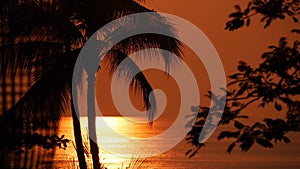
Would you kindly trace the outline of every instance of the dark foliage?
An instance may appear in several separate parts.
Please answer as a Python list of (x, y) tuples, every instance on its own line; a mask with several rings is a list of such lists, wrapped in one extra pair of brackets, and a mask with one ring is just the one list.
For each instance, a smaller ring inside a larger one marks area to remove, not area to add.
[(274, 21), (279, 19), (280, 20), (287, 19), (285, 18), (289, 17), (295, 22), (299, 22), (298, 18), (297, 18), (300, 12), (300, 1), (298, 0), (251, 0), (245, 9), (242, 9), (239, 5), (235, 5), (235, 12), (234, 12), (228, 15), (230, 19), (226, 24), (225, 30), (233, 31), (243, 27), (244, 26), (250, 26), (251, 20), (253, 16), (257, 15), (261, 15), (261, 17), (260, 22), (264, 22), (265, 23), (264, 28), (268, 27)]
[[(32, 137), (36, 138), (38, 136), (27, 133), (34, 133), (32, 128), (23, 128), (25, 126), (37, 123), (45, 123), (49, 124), (50, 129), (56, 132), (60, 120), (65, 112), (72, 111), (75, 138), (79, 164), (81, 168), (86, 168), (86, 164), (84, 155), (79, 121), (73, 107), (71, 107), (71, 85), (73, 68), (79, 52), (89, 37), (101, 27), (113, 20), (127, 15), (142, 12), (150, 12), (152, 11), (131, 0), (113, 0), (104, 2), (91, 0), (30, 0), (24, 1), (14, 0), (0, 1), (1, 12), (0, 13), (0, 79), (12, 78), (13, 80), (16, 74), (21, 71), (25, 75), (31, 74), (33, 76), (30, 88), (20, 100), (16, 100), (13, 107), (3, 113), (4, 119), (14, 121), (9, 124), (9, 135), (20, 134), (27, 138)], [(123, 59), (132, 53), (141, 49), (156, 48), (154, 47), (165, 49), (180, 56), (181, 54), (181, 45), (179, 41), (161, 35), (153, 36), (147, 33), (139, 36), (129, 37), (113, 47), (123, 54), (110, 52), (115, 55), (110, 59), (108, 63), (112, 69), (120, 64)], [(146, 108), (150, 107), (148, 95), (153, 89), (141, 71), (133, 80), (130, 86), (136, 91), (141, 91)], [(169, 25), (158, 13), (151, 24), (163, 26), (172, 33), (175, 33), (170, 24)], [(94, 168), (100, 168), (98, 153), (92, 153)], [(172, 59), (168, 56), (163, 56), (165, 61), (166, 70), (168, 70)], [(51, 138), (45, 142), (45, 148), (52, 147), (52, 143)], [(153, 118), (154, 111), (149, 111), (149, 119)], [(91, 151), (98, 152), (93, 150), (98, 149), (97, 145), (91, 148)], [(130, 72), (131, 67), (128, 66), (126, 71)], [(160, 55), (154, 52), (155, 58)], [(42, 138), (33, 140), (42, 141)], [(155, 109), (155, 104), (150, 106)], [(5, 89), (5, 83), (1, 86)], [(33, 125), (38, 128), (42, 126)], [(55, 144), (64, 146), (64, 143), (60, 144)], [(92, 132), (88, 132), (91, 137)], [(20, 124), (15, 126), (12, 124)]]
[[(229, 138), (234, 141), (228, 147), (227, 152), (230, 153), (238, 144), (242, 151), (247, 151), (255, 144), (268, 148), (272, 148), (276, 142), (280, 142), (291, 143), (290, 139), (285, 135), (289, 132), (295, 131), (300, 132), (300, 104), (299, 100), (300, 90), (300, 42), (297, 40), (290, 45), (285, 37), (281, 37), (277, 45), (268, 46), (269, 50), (261, 55), (262, 62), (255, 68), (249, 65), (245, 61), (240, 61), (237, 67), (238, 71), (234, 74), (229, 76), (230, 80), (228, 84), (225, 108), (219, 125), (226, 125), (233, 124), (235, 131), (224, 131), (219, 134), (218, 140)], [(239, 5), (235, 6), (236, 11), (228, 16), (233, 20), (227, 21), (225, 29), (231, 31), (238, 29), (245, 25), (250, 26), (250, 17), (254, 15), (259, 14), (263, 16), (261, 21), (265, 23), (265, 27), (269, 26), (271, 22), (277, 19), (284, 19), (288, 16), (293, 18), (294, 22), (298, 22), (296, 17), (299, 13), (299, 0), (293, 0), (287, 1), (281, 0), (254, 0), (249, 3), (247, 8), (243, 11)], [(195, 147), (187, 152), (190, 157), (195, 155), (194, 153), (199, 151), (203, 144), (198, 142), (199, 135), (207, 118), (210, 107), (202, 106), (199, 111), (196, 122), (192, 127), (186, 139)], [(257, 122), (252, 125), (242, 124), (243, 119), (248, 118), (247, 114), (256, 112), (249, 112), (249, 106), (258, 105), (259, 109), (268, 106), (273, 106), (275, 113), (283, 113), (285, 118), (272, 119), (267, 118), (262, 122)], [(209, 92), (208, 97), (216, 104), (222, 103), (224, 99)], [(291, 33), (299, 33), (299, 29), (293, 29)]]

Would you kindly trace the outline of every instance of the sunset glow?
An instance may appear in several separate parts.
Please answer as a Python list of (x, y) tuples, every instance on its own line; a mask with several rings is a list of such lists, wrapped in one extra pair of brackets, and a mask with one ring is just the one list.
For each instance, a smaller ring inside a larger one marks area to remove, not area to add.
[(193, 169), (300, 169), (300, 4), (299, 0), (157, 0), (50, 0), (0, 0), (0, 138), (0, 169)]

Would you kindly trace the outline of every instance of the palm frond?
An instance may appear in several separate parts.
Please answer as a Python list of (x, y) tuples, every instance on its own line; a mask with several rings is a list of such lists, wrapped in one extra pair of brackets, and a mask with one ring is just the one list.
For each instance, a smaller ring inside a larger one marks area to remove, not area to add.
[[(57, 61), (51, 70), (44, 72), (40, 78), (13, 107), (4, 113), (5, 117), (11, 118), (16, 120), (20, 122), (20, 124), (33, 122), (37, 121), (46, 121), (53, 124), (56, 126), (64, 113), (69, 111), (70, 99), (70, 89), (71, 81), (73, 66), (66, 66), (69, 65), (74, 65), (76, 57), (70, 57), (71, 59), (67, 57), (63, 56), (57, 56)], [(77, 56), (78, 50), (70, 54), (73, 56)]]
[[(105, 66), (110, 69), (110, 72), (112, 75), (115, 71), (117, 73), (119, 77), (125, 77), (130, 80), (131, 80), (130, 87), (136, 94), (141, 93), (144, 103), (148, 113), (147, 114), (150, 123), (151, 125), (153, 120), (156, 112), (156, 100), (154, 95), (150, 95), (150, 94), (153, 90), (152, 86), (151, 85), (146, 78), (144, 74), (132, 59), (126, 54), (120, 51), (116, 50), (111, 50), (106, 56), (107, 59), (105, 61), (106, 65)], [(122, 67), (119, 67), (124, 60), (127, 63), (122, 64)]]
[[(85, 25), (81, 18), (74, 14), (70, 16), (65, 16), (62, 12), (57, 9), (56, 3), (51, 4), (47, 3), (41, 4), (41, 1), (24, 1), (24, 2), (15, 7), (15, 9), (6, 16), (6, 20), (1, 23), (1, 44), (0, 48), (1, 52), (1, 61), (2, 69), (0, 70), (1, 74), (7, 73), (8, 70), (14, 74), (19, 70), (21, 70), (32, 67), (28, 64), (33, 64), (39, 62), (38, 58), (44, 57), (41, 59), (48, 61), (50, 56), (57, 55), (64, 52), (64, 46), (67, 42), (74, 50), (82, 47), (87, 38), (84, 34), (85, 29)], [(8, 66), (11, 69), (7, 69)]]
[[(12, 75), (17, 73), (19, 71), (24, 71), (26, 72), (33, 71), (37, 74), (42, 74), (41, 70), (45, 71), (51, 68), (51, 66), (56, 59), (54, 56), (60, 55), (63, 50), (63, 45), (58, 43), (46, 42), (28, 42), (24, 43), (12, 44), (7, 44), (3, 46), (0, 46), (0, 65), (2, 65), (0, 69), (0, 77), (2, 77), (3, 73)], [(34, 67), (36, 69), (31, 69)]]
[[(105, 43), (110, 44), (116, 44), (113, 48), (129, 55), (138, 51), (145, 49), (151, 49), (149, 53), (145, 54), (145, 56), (151, 56), (155, 59), (154, 57), (163, 56), (166, 71), (168, 72), (173, 61), (177, 61), (181, 58), (183, 54), (182, 50), (183, 46), (180, 41), (171, 37), (177, 37), (176, 32), (177, 33), (172, 24), (167, 22), (166, 18), (155, 13), (146, 13), (140, 17), (134, 17), (137, 15), (132, 15), (128, 17), (117, 20), (114, 23), (102, 28), (98, 33), (98, 40)], [(147, 28), (148, 27), (154, 30), (162, 30), (166, 35), (157, 34), (149, 32), (150, 33), (140, 33), (141, 29)], [(122, 40), (121, 42), (117, 42), (118, 36), (124, 35), (127, 32), (131, 32), (135, 33), (135, 30), (137, 34)], [(170, 56), (170, 53), (175, 54), (178, 58)], [(164, 53), (163, 50), (169, 51)]]
[[(107, 54), (110, 58), (109, 65), (110, 69), (114, 72), (123, 60), (129, 56), (129, 55), (141, 50), (148, 49), (147, 52), (151, 52), (142, 54), (141, 58), (147, 56), (157, 59), (162, 56), (165, 64), (165, 70), (169, 72), (171, 64), (175, 61), (180, 61), (173, 57), (167, 52), (163, 52), (161, 49), (168, 51), (172, 53), (181, 58), (183, 54), (182, 50), (182, 46), (181, 42), (175, 39), (168, 36), (157, 34), (153, 34), (149, 33), (147, 34), (139, 34), (128, 38), (123, 40), (115, 45), (111, 51)], [(130, 63), (126, 63), (124, 68), (118, 69), (120, 76), (124, 76), (130, 78), (128, 79), (133, 79), (131, 83), (131, 87), (134, 91), (138, 89), (142, 90), (143, 98), (146, 108), (150, 108), (148, 112), (148, 117), (149, 121), (153, 120), (156, 109), (155, 96), (153, 98), (149, 95), (153, 90), (151, 86), (144, 75), (132, 60), (128, 59)], [(114, 14), (108, 17), (110, 21), (127, 15), (142, 12), (148, 12), (152, 11), (148, 9), (131, 0), (125, 0), (127, 1), (122, 1), (115, 5), (116, 1), (111, 1), (110, 3), (113, 7), (107, 9), (112, 11), (106, 13)], [(158, 14), (152, 13), (148, 17), (149, 22), (147, 24), (143, 21), (137, 20), (134, 21), (130, 20), (129, 24), (133, 22), (136, 24), (125, 28), (129, 30), (129, 31), (138, 25), (149, 24), (150, 27), (154, 29), (162, 29), (169, 35), (176, 38), (176, 31), (171, 23), (170, 23), (162, 16)], [(111, 33), (122, 33), (124, 30), (124, 24), (120, 22), (120, 25), (114, 25), (115, 27), (111, 29), (109, 28), (103, 32), (98, 32), (108, 35)], [(150, 105), (149, 100), (152, 100), (154, 105)], [(134, 72), (140, 72), (135, 76), (133, 77)], [(130, 19), (136, 19), (134, 18), (128, 18)]]
[(156, 34), (139, 34), (126, 39), (117, 44), (114, 48), (115, 49), (119, 50), (129, 55), (132, 54), (137, 51), (141, 51), (145, 49), (150, 49), (152, 50), (147, 50), (147, 52), (152, 51), (149, 53), (144, 53), (143, 56), (148, 56), (152, 58), (150, 59), (157, 59), (157, 57), (162, 56), (165, 63), (165, 69), (168, 73), (173, 62), (177, 63), (177, 62), (181, 61), (175, 57), (173, 57), (167, 53), (157, 49), (160, 49), (165, 50), (176, 55), (180, 59), (183, 55), (181, 42), (176, 39), (167, 36)]
[[(78, 43), (84, 41), (85, 39), (82, 34), (74, 24), (80, 20), (75, 14), (71, 15), (67, 15), (62, 11), (58, 9), (59, 7), (48, 4), (42, 5), (38, 4), (33, 1), (26, 1), (20, 5), (15, 8), (8, 16), (8, 25), (10, 33), (9, 34), (10, 37), (14, 37), (15, 40), (20, 41), (31, 41), (35, 40), (53, 42), (62, 42), (68, 38), (74, 43)], [(65, 37), (69, 35), (71, 37)]]
[(21, 3), (21, 0), (2, 0), (4, 1), (0, 1), (0, 8), (2, 9), (0, 13), (0, 15), (3, 15), (7, 13), (17, 6)]

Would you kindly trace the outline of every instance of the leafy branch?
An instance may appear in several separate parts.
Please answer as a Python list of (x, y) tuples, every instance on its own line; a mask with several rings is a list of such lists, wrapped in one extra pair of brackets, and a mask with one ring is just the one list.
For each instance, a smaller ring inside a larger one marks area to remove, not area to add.
[(288, 17), (292, 18), (292, 19), (295, 23), (299, 22), (299, 20), (296, 16), (300, 14), (300, 1), (298, 0), (251, 0), (248, 4), (246, 8), (243, 10), (242, 9), (239, 5), (235, 5), (235, 12), (233, 12), (229, 14), (229, 18), (231, 18), (226, 24), (226, 25), (225, 29), (231, 31), (237, 30), (241, 28), (246, 25), (246, 26), (250, 26), (251, 21), (252, 17), (257, 15), (261, 15), (261, 17), (260, 22), (264, 22), (265, 23), (264, 28), (266, 28), (271, 25), (272, 22), (278, 19), (282, 20), (287, 18)]
[[(240, 61), (237, 67), (238, 72), (229, 76), (230, 81), (227, 86), (227, 92), (225, 108), (219, 125), (224, 125), (233, 124), (237, 130), (233, 131), (224, 131), (219, 134), (218, 140), (229, 138), (234, 140), (228, 147), (227, 152), (230, 153), (237, 144), (243, 151), (247, 151), (256, 143), (266, 148), (272, 148), (274, 143), (282, 141), (286, 143), (290, 143), (290, 139), (285, 135), (291, 131), (300, 131), (300, 102), (298, 101), (300, 92), (300, 59), (299, 42), (295, 41), (292, 46), (289, 46), (286, 38), (282, 37), (279, 41), (278, 45), (273, 45), (269, 47), (270, 51), (266, 52), (261, 55), (262, 61), (257, 68), (253, 68), (245, 62)], [(285, 113), (285, 118), (271, 119), (267, 118), (262, 122), (257, 122), (252, 125), (246, 125), (238, 120), (248, 118), (246, 114), (250, 114), (246, 109), (251, 105), (257, 105), (263, 109), (266, 105), (273, 105), (277, 112)], [(194, 147), (185, 153), (191, 157), (206, 145), (198, 143), (199, 136), (203, 129), (204, 124), (207, 119), (210, 107), (202, 106), (198, 112), (196, 121), (192, 127), (186, 138)], [(209, 92), (208, 96), (217, 105), (222, 103), (223, 98), (214, 95), (213, 93)], [(223, 110), (215, 110), (219, 112)]]

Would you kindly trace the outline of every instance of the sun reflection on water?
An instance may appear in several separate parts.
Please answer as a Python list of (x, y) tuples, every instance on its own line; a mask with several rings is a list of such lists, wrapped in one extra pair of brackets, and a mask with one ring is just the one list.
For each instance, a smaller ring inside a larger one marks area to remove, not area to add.
[[(114, 135), (109, 132), (109, 127), (119, 134), (129, 138), (147, 138), (155, 136), (161, 133), (165, 129), (167, 128), (168, 123), (161, 123), (160, 121), (156, 121), (154, 126), (151, 127), (148, 123), (136, 123), (125, 118), (121, 117), (97, 117), (96, 122), (97, 138), (99, 144), (100, 152), (100, 161), (106, 166), (110, 169), (117, 168), (125, 168), (132, 163), (141, 163), (144, 159), (139, 159), (141, 150), (135, 150), (135, 143), (131, 142), (127, 139), (114, 138)], [(65, 137), (70, 139), (74, 142), (72, 122), (72, 118), (63, 118), (61, 126), (60, 133), (65, 135)], [(88, 121), (87, 117), (82, 117), (80, 118), (84, 144), (88, 146)], [(70, 161), (76, 159), (76, 151), (70, 144), (66, 151), (67, 151), (68, 157), (62, 157)], [(105, 150), (103, 147), (108, 147), (114, 149), (125, 149), (121, 152), (125, 152), (121, 156)], [(91, 156), (90, 154), (87, 160), (91, 164)], [(63, 153), (59, 149), (57, 154)], [(55, 158), (61, 159), (58, 154)], [(110, 125), (105, 125), (105, 123)]]
[[(291, 134), (292, 144), (278, 144), (275, 148), (268, 150), (258, 147), (254, 147), (250, 152), (244, 153), (238, 150), (231, 154), (230, 155), (226, 154), (226, 148), (231, 143), (230, 140), (221, 142), (216, 140), (218, 132), (216, 132), (209, 141), (206, 148), (203, 149), (200, 154), (191, 159), (188, 158), (183, 154), (191, 147), (184, 141), (180, 143), (176, 147), (165, 153), (154, 157), (148, 158), (144, 161), (141, 159), (143, 169), (163, 168), (168, 169), (201, 168), (211, 169), (216, 168), (220, 169), (227, 168), (237, 169), (242, 168), (248, 169), (255, 168), (266, 169), (295, 168), (299, 168), (300, 135), (295, 134)], [(141, 137), (146, 137), (150, 135), (148, 133), (153, 134), (162, 132), (168, 125), (159, 121), (154, 124), (153, 128), (152, 128), (146, 124), (139, 127), (129, 125), (128, 120), (121, 117), (104, 117), (112, 126), (121, 133), (132, 136)], [(125, 169), (129, 165), (130, 161), (135, 161), (140, 154), (136, 153), (129, 154), (129, 158), (122, 158), (100, 148), (101, 163), (109, 169)], [(60, 149), (56, 151), (53, 168), (66, 168), (75, 169), (74, 165), (76, 162), (76, 152), (72, 144), (68, 144), (67, 150)], [(130, 149), (134, 149), (135, 142), (128, 142), (128, 140), (117, 140), (98, 137), (98, 141), (103, 139), (109, 145), (117, 149), (123, 148), (125, 152)], [(65, 134), (65, 138), (71, 139), (74, 142), (72, 122), (72, 117), (66, 117), (61, 120), (59, 135)], [(86, 135), (87, 117), (81, 118), (82, 124), (82, 131)], [(105, 130), (97, 118), (97, 128), (98, 132), (102, 129), (103, 132)], [(89, 162), (89, 166), (91, 166), (91, 157), (89, 157), (87, 161)], [(152, 145), (152, 148), (157, 148), (160, 146), (158, 145)]]

